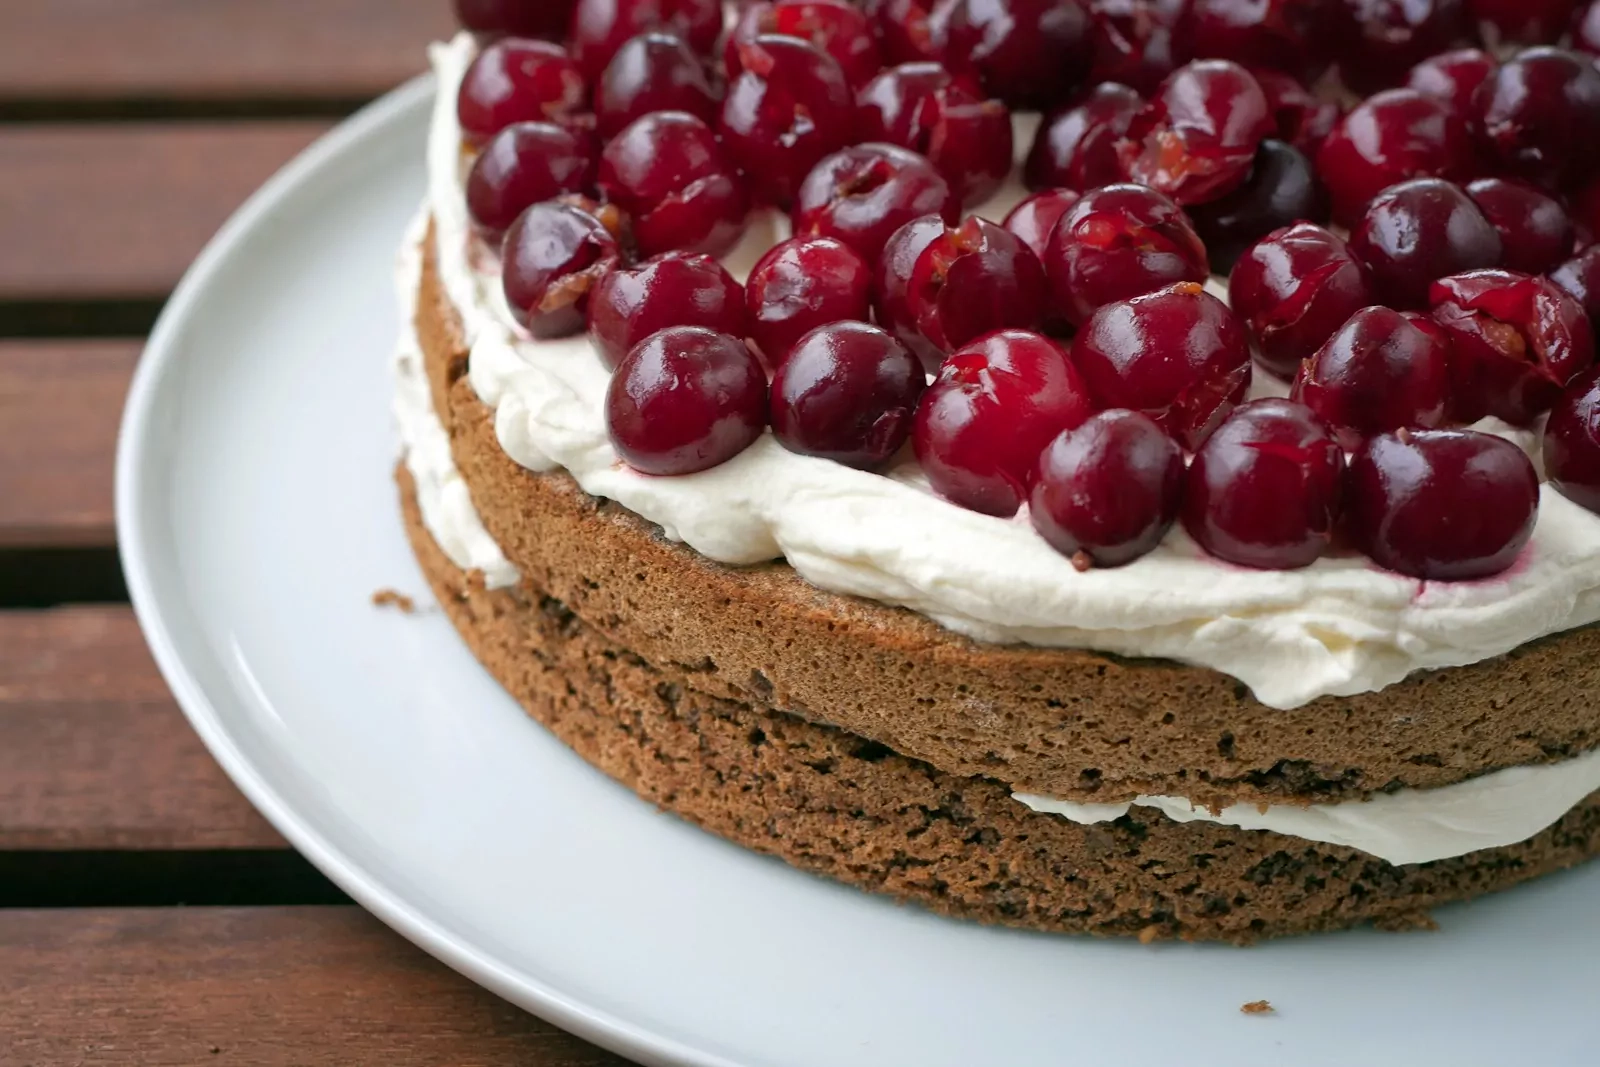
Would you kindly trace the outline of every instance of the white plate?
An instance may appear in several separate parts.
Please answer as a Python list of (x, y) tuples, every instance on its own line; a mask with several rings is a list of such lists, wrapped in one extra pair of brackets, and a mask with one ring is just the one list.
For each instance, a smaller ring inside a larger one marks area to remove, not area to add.
[[(657, 811), (588, 767), (524, 715), (473, 660), (439, 612), (405, 616), (369, 604), (375, 589), (426, 592), (403, 537), (390, 471), (396, 452), (388, 363), (397, 325), (390, 273), (403, 226), (421, 200), (428, 83), (418, 81), (357, 116), (276, 177), (226, 226), (184, 280), (158, 326), (134, 383), (119, 454), (118, 505), (122, 549), (135, 604), (165, 676), (212, 753), (280, 831), (350, 894), (432, 954), (516, 1003), (590, 1039), (651, 1064), (874, 1065), (1489, 1063), (1595, 1064), (1600, 1057), (1593, 1021), (1600, 998), (1600, 866), (1438, 915), (1443, 931), (1429, 935), (1348, 934), (1274, 943), (1250, 950), (1032, 936), (949, 921), (837, 886), (735, 848)], [(1276, 1016), (1244, 1017), (1239, 1005), (1265, 997), (1279, 1009)]]

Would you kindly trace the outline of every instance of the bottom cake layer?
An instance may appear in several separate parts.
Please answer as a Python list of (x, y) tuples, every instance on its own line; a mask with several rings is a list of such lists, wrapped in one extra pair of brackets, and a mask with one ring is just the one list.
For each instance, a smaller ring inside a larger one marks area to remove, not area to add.
[(409, 473), (402, 464), (397, 473), (409, 539), (437, 598), (478, 659), (533, 717), (590, 763), (651, 802), (733, 842), (852, 885), (961, 918), (1049, 931), (1242, 942), (1374, 922), (1392, 926), (1418, 922), (1433, 906), (1492, 892), (1600, 854), (1600, 793), (1529, 842), (1429, 864), (1397, 867), (1360, 852), (1275, 834), (1200, 823), (1180, 824), (1140, 809), (1111, 823), (1086, 826), (1026, 809), (1001, 782), (948, 775), (866, 739), (769, 709), (698, 692), (680, 672), (659, 669), (587, 625), (562, 604), (527, 585), (493, 591), (448, 560), (422, 523)]

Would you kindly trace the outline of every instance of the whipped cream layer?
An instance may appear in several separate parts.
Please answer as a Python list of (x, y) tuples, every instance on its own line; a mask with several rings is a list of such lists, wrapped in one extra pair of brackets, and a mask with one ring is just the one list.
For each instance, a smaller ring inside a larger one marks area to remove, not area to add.
[[(534, 342), (516, 327), (503, 299), (495, 254), (471, 233), (463, 189), (466, 161), (454, 109), (459, 82), (477, 46), (466, 34), (432, 50), (439, 86), (427, 155), (440, 278), (462, 319), (472, 385), (494, 413), (498, 439), (509, 456), (532, 471), (564, 469), (590, 494), (614, 500), (707, 557), (736, 566), (784, 558), (802, 577), (821, 588), (912, 609), (959, 633), (989, 642), (1092, 649), (1126, 656), (1163, 658), (1210, 668), (1240, 679), (1266, 705), (1290, 709), (1324, 696), (1375, 692), (1420, 670), (1460, 666), (1493, 658), (1542, 636), (1600, 620), (1600, 519), (1545, 487), (1537, 532), (1521, 559), (1504, 576), (1473, 583), (1428, 583), (1389, 573), (1356, 556), (1328, 558), (1300, 571), (1252, 571), (1213, 560), (1177, 529), (1156, 552), (1125, 568), (1079, 573), (1033, 531), (1025, 513), (1007, 521), (966, 511), (933, 495), (909, 451), (884, 473), (867, 473), (787, 451), (769, 434), (722, 467), (684, 478), (639, 475), (621, 463), (607, 436), (602, 404), (610, 376), (584, 337)], [(737, 277), (786, 232), (781, 218), (762, 214), (727, 263)], [(979, 213), (997, 220), (1023, 193), (1015, 183)], [(1285, 390), (1262, 376), (1257, 395)], [(1535, 438), (1512, 434), (1527, 448)]]

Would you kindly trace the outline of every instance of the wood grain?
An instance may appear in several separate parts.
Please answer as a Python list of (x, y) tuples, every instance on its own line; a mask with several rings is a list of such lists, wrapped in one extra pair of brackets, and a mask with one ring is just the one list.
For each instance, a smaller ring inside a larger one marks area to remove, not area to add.
[(181, 909), (109, 911), (0, 912), (0, 1060), (8, 1064), (155, 1067), (209, 1063), (225, 1067), (346, 1067), (354, 1063), (392, 1067), (450, 1064), (464, 1067), (614, 1067), (625, 1062), (514, 1008), (427, 957), (357, 908)]
[[(245, 123), (158, 123), (0, 126), (0, 302), (160, 299), (167, 294), (214, 231), (263, 181), (329, 127), (325, 121), (280, 121)], [(9, 4), (5, 8), (47, 8), (53, 5)]]
[(120, 413), (141, 345), (136, 341), (56, 342), (0, 341), (0, 548), (75, 546), (109, 547), (114, 544), (113, 481), (114, 458)]
[(174, 703), (151, 658), (130, 608), (119, 606), (65, 608), (41, 612), (0, 612), (0, 850), (231, 849), (287, 847), (274, 830), (258, 815), (215, 764)]
[(452, 31), (453, 21), (447, 0), (50, 0), (46, 3), (0, 3), (0, 100), (169, 99), (363, 98), (377, 95), (425, 68), (423, 45)]

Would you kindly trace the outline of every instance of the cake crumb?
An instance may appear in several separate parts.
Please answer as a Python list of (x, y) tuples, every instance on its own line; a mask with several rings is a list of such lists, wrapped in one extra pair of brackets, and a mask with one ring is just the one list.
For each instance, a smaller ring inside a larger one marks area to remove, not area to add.
[(1373, 924), (1376, 929), (1385, 932), (1397, 933), (1418, 932), (1436, 932), (1440, 928), (1438, 923), (1426, 909), (1420, 909), (1376, 919)]
[(1268, 1000), (1258, 1000), (1243, 1004), (1240, 1009), (1242, 1013), (1250, 1015), (1275, 1014), (1276, 1010)]
[(1138, 934), (1138, 939), (1141, 944), (1149, 945), (1160, 939), (1163, 933), (1162, 927), (1156, 924), (1152, 924), (1141, 929)]
[(372, 594), (371, 601), (375, 607), (394, 607), (404, 614), (414, 614), (416, 610), (416, 604), (412, 598), (392, 589), (387, 588), (379, 590)]

